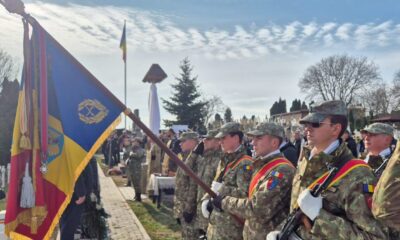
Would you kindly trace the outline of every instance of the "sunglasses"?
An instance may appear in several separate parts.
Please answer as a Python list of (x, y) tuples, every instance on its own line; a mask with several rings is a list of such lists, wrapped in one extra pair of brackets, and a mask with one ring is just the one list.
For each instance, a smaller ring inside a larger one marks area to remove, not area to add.
[(307, 127), (318, 128), (322, 126), (320, 125), (326, 124), (333, 125), (333, 123), (321, 122), (315, 122), (313, 123), (306, 123), (305, 126)]

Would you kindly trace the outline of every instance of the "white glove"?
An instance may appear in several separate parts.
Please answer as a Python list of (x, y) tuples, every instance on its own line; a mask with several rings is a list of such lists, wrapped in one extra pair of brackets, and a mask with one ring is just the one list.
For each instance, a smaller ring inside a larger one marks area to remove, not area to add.
[(303, 213), (313, 221), (318, 216), (320, 211), (322, 207), (322, 197), (318, 196), (319, 197), (313, 197), (309, 189), (306, 189), (302, 192), (301, 192), (297, 200), (297, 202), (299, 206)]
[(280, 231), (273, 231), (269, 233), (268, 233), (266, 237), (266, 240), (277, 240), (278, 237), (280, 233)]
[[(269, 235), (266, 236), (266, 240), (277, 240), (280, 234), (280, 231), (273, 231), (267, 234)], [(301, 240), (301, 238), (296, 235), (298, 234), (293, 233), (289, 236), (289, 240)]]
[(207, 219), (209, 218), (210, 214), (211, 213), (207, 210), (207, 206), (210, 200), (208, 199), (206, 200), (204, 200), (201, 205), (201, 207), (202, 215)]
[(129, 153), (129, 156), (133, 156), (133, 152), (131, 150)]
[(223, 185), (224, 184), (219, 182), (213, 181), (211, 185), (211, 189), (218, 194), (219, 192), (219, 191)]

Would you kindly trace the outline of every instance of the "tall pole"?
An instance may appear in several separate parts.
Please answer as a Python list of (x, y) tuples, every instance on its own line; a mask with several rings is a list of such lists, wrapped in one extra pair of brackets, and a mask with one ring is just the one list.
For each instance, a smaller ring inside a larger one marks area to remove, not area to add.
[[(124, 64), (124, 103), (126, 107), (127, 105), (127, 55), (126, 53)], [(127, 117), (125, 114), (125, 126), (124, 124), (126, 130), (127, 127)], [(126, 19), (124, 22), (125, 32), (126, 30)], [(127, 45), (127, 41), (125, 44)], [(126, 35), (125, 37), (126, 40)], [(126, 32), (124, 33), (126, 34)], [(127, 46), (126, 47), (127, 49)], [(126, 51), (127, 53), (127, 50)]]

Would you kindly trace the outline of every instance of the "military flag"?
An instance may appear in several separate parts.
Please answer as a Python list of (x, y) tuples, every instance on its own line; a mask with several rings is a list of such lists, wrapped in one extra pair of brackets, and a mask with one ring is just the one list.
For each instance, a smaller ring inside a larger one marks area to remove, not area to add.
[(125, 63), (126, 61), (127, 48), (126, 35), (126, 21), (124, 24), (122, 36), (120, 42), (120, 47), (122, 51), (123, 55), (122, 57)]
[[(120, 114), (123, 109), (120, 102), (87, 70), (66, 50), (30, 16), (24, 16), (24, 66), (13, 135), (10, 184), (8, 194), (5, 228), (6, 234), (13, 239), (49, 239), (63, 212), (70, 201), (74, 188), (75, 182), (95, 152), (120, 121)], [(33, 28), (29, 37), (29, 23)]]

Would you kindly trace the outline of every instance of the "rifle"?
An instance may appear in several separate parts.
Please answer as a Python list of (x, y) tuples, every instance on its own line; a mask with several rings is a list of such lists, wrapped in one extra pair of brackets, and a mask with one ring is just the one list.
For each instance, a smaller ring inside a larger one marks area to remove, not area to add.
[[(282, 229), (277, 239), (280, 240), (288, 240), (290, 235), (298, 229), (301, 224), (301, 220), (303, 215), (303, 213), (300, 208), (295, 208), (292, 212), (287, 219), (287, 220)], [(329, 185), (332, 181), (339, 169), (340, 168), (334, 167), (332, 167), (328, 174), (327, 178), (324, 181), (321, 185), (317, 185), (312, 189), (311, 194), (315, 197), (319, 196)]]

